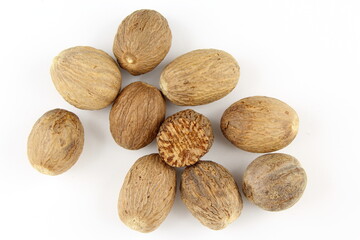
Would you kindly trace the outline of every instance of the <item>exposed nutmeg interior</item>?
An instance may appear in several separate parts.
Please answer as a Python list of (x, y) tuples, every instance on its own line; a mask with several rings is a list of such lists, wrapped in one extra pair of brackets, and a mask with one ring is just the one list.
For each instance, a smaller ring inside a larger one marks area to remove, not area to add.
[(181, 111), (167, 118), (161, 126), (157, 138), (158, 149), (161, 157), (168, 165), (175, 167), (182, 167), (195, 164), (204, 154), (208, 152), (213, 142), (213, 133), (210, 121), (203, 115), (189, 109)]

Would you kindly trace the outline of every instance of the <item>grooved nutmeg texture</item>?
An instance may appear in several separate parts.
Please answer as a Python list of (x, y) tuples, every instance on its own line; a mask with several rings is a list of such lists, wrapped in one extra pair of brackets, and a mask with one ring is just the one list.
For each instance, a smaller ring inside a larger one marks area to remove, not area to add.
[(200, 161), (192, 166), (186, 168), (182, 174), (180, 186), (181, 198), (194, 217), (195, 217), (204, 225), (214, 230), (219, 230), (224, 228), (239, 217), (243, 206), (242, 199), (235, 181), (230, 173), (221, 165), (211, 161)]
[(34, 125), (28, 138), (27, 149), (28, 158), (32, 166), (41, 173), (49, 175), (58, 175), (70, 169), (77, 161), (82, 151), (84, 143), (84, 132), (83, 127), (78, 117), (74, 113), (61, 109), (55, 109), (45, 113)]
[(220, 99), (232, 91), (235, 87), (239, 79), (240, 73), (240, 68), (236, 60), (229, 54), (223, 51), (214, 49), (200, 49), (185, 54), (177, 58), (164, 68), (160, 78), (160, 87), (163, 93), (169, 100), (175, 104), (180, 105), (190, 106), (206, 104)]
[(120, 71), (115, 61), (106, 53), (100, 50), (91, 47), (81, 46), (65, 49), (53, 60), (50, 72), (51, 74), (52, 80), (57, 90), (67, 102), (76, 107), (81, 109), (94, 110), (105, 108), (113, 102), (117, 95), (120, 89), (122, 80)]
[(153, 10), (143, 9), (145, 10), (139, 10), (134, 12), (125, 18), (120, 25), (114, 40), (113, 49), (114, 55), (115, 55), (120, 66), (133, 75), (138, 75), (146, 73), (154, 69), (165, 57), (169, 50), (171, 45), (172, 35), (167, 20), (159, 13)]
[(288, 154), (275, 153), (273, 154), (266, 154), (255, 159), (247, 168), (244, 175), (243, 184), (243, 191), (245, 195), (251, 202), (264, 209), (270, 211), (278, 211), (286, 209), (294, 205), (300, 198), (305, 190), (307, 179), (305, 171), (301, 166), (298, 160)]
[(255, 96), (242, 99), (231, 105), (224, 113), (221, 120), (221, 129), (225, 137), (233, 144), (239, 148), (246, 151), (258, 153), (265, 153), (279, 150), (290, 144), (297, 135), (299, 122), (298, 116), (294, 109), (285, 103), (277, 99), (263, 96)]
[(214, 138), (210, 120), (203, 115), (196, 112), (190, 109), (187, 109), (179, 112), (167, 118), (161, 126), (157, 138), (158, 149), (161, 157), (168, 165), (175, 167), (182, 167), (191, 165), (197, 162), (203, 155), (207, 153), (212, 145)]
[(127, 174), (120, 192), (118, 204), (118, 210), (119, 216), (123, 223), (134, 230), (142, 232), (150, 232), (156, 229), (165, 219), (172, 207), (175, 199), (176, 187), (176, 173), (175, 169), (164, 163), (158, 154), (151, 154), (138, 159), (131, 168)]
[(164, 121), (166, 108), (165, 101), (160, 91), (156, 88), (148, 84), (141, 82), (134, 82), (123, 89), (115, 101), (110, 112), (110, 131), (115, 141), (121, 146), (127, 149), (135, 150), (146, 146), (154, 140), (158, 132), (160, 125)]

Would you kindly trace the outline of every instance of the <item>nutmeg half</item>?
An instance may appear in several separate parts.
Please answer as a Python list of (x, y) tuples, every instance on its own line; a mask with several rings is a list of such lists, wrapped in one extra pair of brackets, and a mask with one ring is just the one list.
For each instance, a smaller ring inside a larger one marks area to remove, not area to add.
[(191, 165), (197, 162), (203, 155), (207, 153), (212, 145), (214, 137), (210, 120), (203, 115), (190, 109), (187, 109), (179, 112), (167, 118), (161, 126), (157, 138), (158, 149), (161, 157), (168, 165), (175, 167), (182, 167)]

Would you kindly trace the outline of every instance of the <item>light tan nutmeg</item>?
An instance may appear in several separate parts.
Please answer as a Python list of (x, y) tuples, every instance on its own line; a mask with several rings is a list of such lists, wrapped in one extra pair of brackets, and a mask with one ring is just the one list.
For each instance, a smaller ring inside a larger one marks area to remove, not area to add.
[(289, 155), (280, 153), (276, 153), (272, 154), (266, 154), (255, 159), (247, 168), (244, 175), (243, 184), (243, 191), (245, 195), (251, 202), (264, 209), (270, 211), (280, 211), (291, 207), (300, 199), (305, 189), (307, 181), (306, 173), (297, 159)]
[(186, 168), (182, 174), (180, 186), (181, 196), (184, 203), (194, 216), (204, 225), (214, 230), (219, 230), (224, 228), (239, 217), (243, 206), (243, 202), (236, 183), (229, 171), (219, 164), (211, 161), (200, 161), (192, 166)]
[(146, 146), (154, 140), (158, 132), (159, 128), (165, 117), (166, 106), (165, 101), (160, 91), (156, 88), (148, 84), (141, 82), (134, 82), (125, 87), (115, 101), (110, 112), (110, 127), (111, 133), (115, 141), (121, 146), (127, 149), (135, 150)]
[(240, 74), (240, 68), (236, 60), (229, 54), (222, 50), (210, 49), (200, 49), (185, 54), (177, 58), (164, 68), (161, 74), (160, 81), (160, 87), (164, 95), (174, 104), (190, 106), (206, 104), (220, 99), (228, 94), (234, 89), (238, 82)]
[(120, 192), (118, 204), (118, 210), (119, 216), (123, 223), (134, 230), (146, 233), (153, 231), (163, 222), (169, 213), (174, 203), (176, 190), (176, 173), (175, 169), (169, 166), (162, 161), (158, 154), (151, 154), (138, 159), (131, 168), (127, 174)]
[(138, 75), (146, 73), (152, 70), (164, 59), (170, 48), (172, 37), (170, 28), (166, 19), (159, 13), (153, 10), (143, 9), (134, 12), (125, 18), (120, 25), (114, 40), (113, 49), (114, 55), (115, 55), (120, 66), (133, 75)]
[(223, 114), (221, 121), (221, 129), (225, 137), (232, 143), (239, 148), (246, 151), (258, 153), (263, 153), (276, 151), (285, 147), (292, 142), (296, 135), (297, 135), (299, 122), (298, 116), (294, 109), (285, 103), (277, 99), (263, 96), (255, 96), (242, 99), (231, 105)]
[(167, 118), (161, 126), (157, 138), (157, 143), (160, 156), (168, 165), (175, 167), (182, 167), (191, 165), (197, 162), (203, 155), (207, 153), (212, 145), (214, 138), (210, 120), (203, 115), (190, 109), (187, 109), (179, 112)]
[(90, 47), (79, 46), (64, 50), (53, 60), (51, 68), (51, 74), (52, 80), (57, 90), (67, 102), (76, 107), (81, 109), (94, 110), (105, 108), (113, 102), (117, 95), (120, 89), (122, 80), (120, 71), (115, 61), (106, 53), (100, 50)]
[(28, 138), (27, 149), (28, 158), (32, 166), (41, 173), (49, 175), (58, 175), (70, 169), (77, 161), (82, 151), (84, 143), (84, 132), (83, 127), (78, 117), (74, 113), (61, 109), (55, 109), (45, 113), (34, 125)]

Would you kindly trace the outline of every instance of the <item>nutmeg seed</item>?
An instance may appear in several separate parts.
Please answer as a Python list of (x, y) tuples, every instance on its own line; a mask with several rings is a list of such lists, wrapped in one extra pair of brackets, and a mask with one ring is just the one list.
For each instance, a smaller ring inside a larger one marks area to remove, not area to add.
[(57, 90), (67, 102), (76, 107), (81, 109), (94, 110), (105, 108), (113, 102), (117, 95), (120, 89), (122, 80), (120, 71), (115, 61), (106, 53), (100, 50), (90, 47), (79, 46), (63, 50), (58, 56), (54, 58), (51, 68), (51, 74), (52, 80)]
[(158, 228), (168, 215), (174, 203), (176, 190), (176, 173), (175, 169), (164, 163), (158, 154), (151, 154), (141, 158), (136, 161), (127, 174), (120, 192), (118, 204), (118, 210), (119, 216), (123, 223), (134, 230), (142, 232), (150, 232)]
[(232, 91), (236, 86), (240, 76), (240, 68), (236, 60), (229, 54), (224, 51), (213, 49), (199, 49), (185, 54), (177, 58), (165, 67), (161, 74), (160, 81), (160, 87), (164, 95), (174, 104), (190, 106), (206, 104), (220, 99)]
[(277, 99), (263, 96), (255, 96), (242, 99), (231, 105), (224, 113), (221, 120), (221, 129), (225, 137), (233, 144), (239, 148), (246, 151), (260, 153), (270, 152), (279, 150), (290, 144), (297, 135), (299, 122), (298, 116), (294, 109), (285, 103)]
[(306, 174), (304, 170), (297, 159), (289, 155), (280, 153), (275, 153), (273, 154), (269, 154), (263, 155), (255, 159), (247, 168), (244, 175), (243, 186), (243, 191), (245, 195), (251, 202), (264, 209), (270, 211), (278, 211), (286, 209), (294, 205), (300, 198), (305, 190), (307, 179)]
[(241, 212), (243, 206), (242, 199), (235, 181), (229, 171), (219, 164), (211, 161), (198, 161), (195, 165), (187, 167), (182, 174), (180, 187), (181, 197), (184, 203), (194, 216), (204, 225), (214, 230), (219, 230), (224, 228), (238, 218)]
[(134, 12), (125, 18), (120, 25), (114, 40), (113, 49), (114, 55), (115, 55), (120, 66), (133, 75), (138, 75), (146, 73), (152, 70), (164, 59), (170, 48), (172, 37), (170, 28), (166, 19), (159, 13), (153, 10), (143, 9)]
[(148, 84), (141, 82), (134, 82), (125, 87), (115, 101), (110, 112), (110, 131), (115, 141), (121, 146), (127, 149), (135, 150), (146, 146), (154, 140), (158, 132), (159, 128), (165, 117), (166, 105), (161, 93), (158, 89)]
[(161, 157), (168, 165), (175, 167), (182, 167), (191, 165), (197, 162), (203, 155), (207, 153), (212, 145), (214, 138), (210, 120), (203, 115), (196, 112), (190, 109), (187, 109), (179, 112), (167, 118), (161, 126), (157, 138), (158, 149)]
[(31, 164), (35, 169), (44, 174), (51, 175), (58, 175), (70, 169), (77, 161), (82, 151), (84, 143), (84, 132), (83, 127), (78, 117), (74, 113), (61, 109), (55, 109), (45, 113), (34, 125), (28, 138), (27, 149), (28, 157)]

